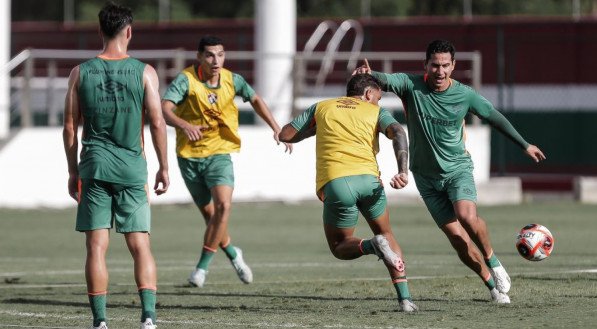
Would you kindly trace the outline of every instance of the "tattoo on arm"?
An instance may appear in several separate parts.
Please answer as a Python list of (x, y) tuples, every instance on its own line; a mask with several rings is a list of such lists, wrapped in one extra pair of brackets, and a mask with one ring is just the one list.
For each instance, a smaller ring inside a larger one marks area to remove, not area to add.
[(387, 127), (386, 132), (386, 136), (390, 139), (392, 139), (393, 147), (397, 163), (399, 173), (406, 173), (408, 168), (408, 146), (406, 133), (400, 124), (396, 123), (393, 123)]

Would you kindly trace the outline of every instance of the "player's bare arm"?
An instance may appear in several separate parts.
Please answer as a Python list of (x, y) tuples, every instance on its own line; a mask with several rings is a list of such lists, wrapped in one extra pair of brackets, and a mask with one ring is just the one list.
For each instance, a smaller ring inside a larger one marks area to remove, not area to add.
[(79, 66), (72, 69), (69, 76), (67, 93), (66, 93), (64, 113), (63, 134), (63, 140), (65, 152), (67, 160), (69, 177), (68, 182), (68, 187), (69, 195), (74, 199), (78, 201), (78, 135), (78, 128), (80, 116), (78, 91), (79, 79)]
[(284, 126), (281, 131), (279, 135), (280, 141), (287, 143), (297, 143), (307, 138), (314, 136), (316, 132), (316, 126), (314, 125), (306, 129), (299, 131), (295, 128), (289, 123)]
[(165, 120), (168, 125), (181, 129), (185, 134), (190, 141), (197, 141), (203, 138), (202, 132), (208, 128), (207, 126), (202, 126), (194, 125), (178, 117), (174, 112), (176, 105), (169, 100), (163, 100), (161, 103), (162, 113)]
[(155, 180), (154, 189), (155, 193), (159, 195), (164, 193), (168, 190), (169, 182), (167, 152), (167, 140), (166, 125), (160, 105), (159, 90), (159, 83), (157, 75), (154, 68), (150, 65), (146, 65), (143, 73), (144, 91), (144, 105), (147, 116), (149, 120), (151, 134), (154, 147), (159, 163), (159, 168)]
[[(279, 135), (281, 130), (278, 124), (271, 113), (269, 109), (261, 97), (257, 94), (255, 94), (250, 101), (250, 103), (255, 111), (270, 127), (273, 131), (275, 140), (278, 145), (281, 141)], [(285, 152), (292, 153), (293, 147), (290, 143), (284, 143), (285, 147)]]
[(397, 161), (398, 173), (390, 180), (390, 186), (396, 189), (400, 189), (404, 187), (408, 184), (408, 146), (406, 133), (399, 123), (391, 123), (386, 129), (385, 135), (392, 140), (395, 156)]

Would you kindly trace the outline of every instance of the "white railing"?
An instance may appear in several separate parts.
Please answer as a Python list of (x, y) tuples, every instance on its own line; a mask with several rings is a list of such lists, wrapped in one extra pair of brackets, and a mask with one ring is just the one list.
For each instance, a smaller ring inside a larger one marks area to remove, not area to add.
[[(48, 115), (47, 124), (53, 126), (60, 124), (60, 115), (67, 86), (68, 72), (59, 69), (59, 63), (73, 65), (98, 55), (98, 51), (85, 50), (28, 49), (18, 54), (1, 69), (5, 72), (11, 72), (11, 86), (13, 90), (11, 95), (12, 113), (21, 118), (18, 126), (25, 127), (33, 126), (33, 112), (40, 112)], [(355, 65), (355, 52), (325, 51), (315, 51), (311, 50), (294, 54), (294, 67), (292, 76), (294, 88), (292, 105), (299, 109), (303, 109), (307, 103), (317, 101), (323, 98), (340, 96), (344, 91), (344, 83)], [(162, 93), (167, 86), (167, 83), (188, 65), (196, 59), (196, 51), (189, 51), (181, 49), (169, 49), (165, 50), (134, 50), (129, 52), (131, 56), (153, 64), (158, 74)], [(374, 69), (384, 72), (400, 71), (400, 62), (422, 62), (426, 54), (419, 52), (358, 52), (358, 59), (367, 58)], [(461, 65), (467, 69), (457, 71), (459, 75), (457, 79), (465, 81), (479, 91), (481, 84), (481, 56), (479, 52), (462, 52), (458, 54), (459, 62), (469, 61), (470, 65)], [(251, 81), (254, 62), (264, 55), (257, 52), (247, 51), (227, 51), (226, 56), (228, 66), (242, 66), (239, 72)], [(337, 63), (325, 69), (325, 77), (321, 76), (322, 68), (327, 62)], [(388, 107), (400, 108), (401, 104), (396, 101)], [(45, 71), (44, 75), (36, 74), (36, 71)], [(311, 66), (320, 68), (310, 71)], [(248, 108), (240, 106), (241, 111)]]

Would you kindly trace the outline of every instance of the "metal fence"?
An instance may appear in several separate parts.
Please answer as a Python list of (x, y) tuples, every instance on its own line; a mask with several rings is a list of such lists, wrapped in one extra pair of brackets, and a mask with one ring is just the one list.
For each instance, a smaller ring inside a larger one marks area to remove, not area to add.
[[(6, 67), (11, 73), (11, 127), (28, 127), (36, 125), (56, 126), (61, 124), (62, 109), (67, 87), (68, 77), (71, 68), (87, 59), (97, 56), (98, 51), (84, 50), (29, 49), (20, 53), (9, 62)], [(338, 52), (331, 54), (327, 52), (297, 52), (292, 59), (294, 64), (292, 72), (293, 90), (292, 102), (294, 110), (304, 108), (319, 99), (343, 95), (345, 82), (357, 64), (355, 59), (367, 58), (374, 69), (384, 72), (392, 72), (400, 67), (402, 62), (422, 62), (425, 57), (425, 53), (413, 52)], [(130, 55), (154, 66), (160, 80), (160, 87), (162, 94), (170, 81), (181, 71), (196, 59), (196, 52), (178, 49), (166, 50), (142, 50), (130, 51)], [(481, 89), (481, 56), (479, 52), (459, 52), (459, 70), (455, 72), (456, 78), (471, 85), (476, 89)], [(250, 51), (226, 51), (226, 67), (244, 76), (249, 82), (253, 81), (254, 64), (263, 54)], [(386, 107), (397, 109), (401, 107), (401, 103), (395, 99), (386, 101)], [(248, 110), (246, 106), (239, 106), (239, 110)]]

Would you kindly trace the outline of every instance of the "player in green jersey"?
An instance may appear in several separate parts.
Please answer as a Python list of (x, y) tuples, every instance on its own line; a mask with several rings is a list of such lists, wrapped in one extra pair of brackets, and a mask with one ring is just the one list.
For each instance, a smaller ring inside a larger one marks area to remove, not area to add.
[[(265, 103), (246, 81), (243, 77), (224, 68), (225, 56), (223, 41), (219, 38), (212, 36), (204, 36), (198, 44), (197, 63), (188, 67), (179, 74), (169, 86), (162, 100), (162, 110), (167, 123), (176, 128), (177, 143), (176, 148), (179, 167), (187, 188), (207, 224), (200, 258), (188, 280), (190, 284), (200, 287), (204, 285), (208, 271), (208, 267), (217, 250), (221, 248), (229, 259), (241, 281), (245, 283), (252, 283), (253, 277), (250, 267), (245, 263), (241, 249), (233, 245), (227, 230), (234, 185), (234, 173), (230, 153), (239, 152), (241, 143), (238, 127), (239, 123), (238, 109), (234, 101), (235, 96), (240, 96), (245, 102), (249, 101), (254, 110), (272, 128), (275, 141), (279, 144), (278, 135), (280, 129)], [(286, 143), (286, 150), (292, 152), (292, 147)]]
[(413, 173), (417, 187), (428, 209), (438, 226), (446, 235), (462, 262), (479, 275), (490, 291), (491, 298), (498, 303), (509, 303), (510, 278), (493, 251), (486, 223), (477, 213), (476, 202), (476, 190), (472, 172), (473, 164), (470, 156), (465, 148), (464, 119), (467, 114), (471, 113), (485, 120), (492, 126), (522, 148), (528, 156), (536, 162), (544, 160), (545, 156), (539, 148), (525, 141), (505, 117), (492, 106), (492, 104), (470, 87), (450, 78), (456, 64), (454, 47), (449, 41), (435, 40), (428, 45), (424, 62), (425, 74), (409, 74), (401, 73), (389, 74), (372, 72), (366, 60), (364, 65), (356, 69), (354, 73), (369, 73), (380, 80), (384, 91), (394, 92), (403, 101), (406, 117), (409, 137), (410, 161), (410, 169)]
[[(333, 255), (339, 259), (350, 260), (369, 254), (374, 254), (383, 259), (390, 275), (398, 296), (400, 310), (407, 312), (417, 311), (417, 307), (412, 301), (407, 282), (402, 252), (391, 230), (385, 195), (376, 158), (378, 148), (378, 137), (380, 132), (392, 140), (399, 172), (391, 178), (390, 186), (397, 189), (404, 188), (408, 184), (407, 167), (408, 156), (406, 134), (390, 113), (377, 105), (381, 95), (381, 90), (376, 79), (366, 74), (354, 75), (347, 84), (347, 96), (323, 101), (313, 105), (290, 123), (284, 126), (280, 134), (280, 140), (292, 143), (298, 142), (316, 134), (316, 193), (323, 202), (323, 214), (324, 230), (329, 247)], [(353, 236), (359, 212), (363, 215), (375, 235), (372, 239), (360, 239)]]
[[(117, 232), (123, 234), (134, 263), (134, 275), (141, 301), (141, 328), (155, 328), (156, 318), (155, 310), (157, 283), (156, 266), (150, 247), (150, 212), (147, 182), (147, 167), (143, 147), (143, 120), (147, 118), (159, 165), (155, 180), (154, 190), (157, 195), (165, 193), (169, 186), (168, 166), (166, 148), (166, 125), (160, 107), (157, 73), (152, 67), (128, 56), (127, 50), (132, 34), (131, 26), (133, 18), (131, 10), (110, 2), (103, 7), (99, 14), (100, 29), (103, 42), (103, 50), (98, 56), (75, 67), (70, 74), (65, 104), (63, 138), (69, 173), (68, 188), (70, 196), (78, 202), (76, 230), (85, 233), (87, 253), (85, 268), (88, 295), (93, 317), (93, 328), (107, 329), (106, 300), (108, 285), (108, 274), (105, 257), (109, 243), (109, 231), (114, 225)], [(83, 126), (81, 141), (82, 147), (78, 164), (78, 127), (81, 122)]]

